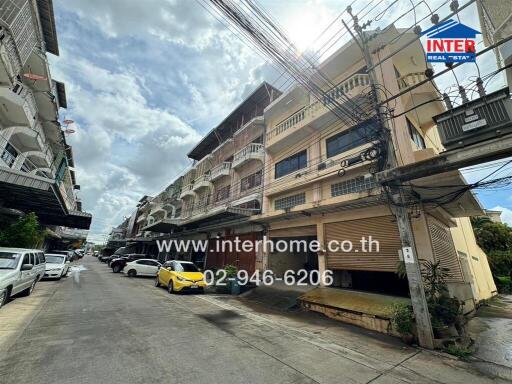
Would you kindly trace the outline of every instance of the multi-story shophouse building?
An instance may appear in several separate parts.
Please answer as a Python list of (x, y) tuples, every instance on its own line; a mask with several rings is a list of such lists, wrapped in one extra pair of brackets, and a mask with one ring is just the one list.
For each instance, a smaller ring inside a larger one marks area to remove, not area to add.
[(59, 122), (59, 108), (66, 108), (66, 97), (64, 84), (52, 79), (49, 69), (47, 53), (59, 54), (52, 3), (50, 0), (3, 0), (0, 4), (0, 201), (5, 208), (10, 208), (25, 212), (34, 212), (42, 223), (48, 225), (61, 225), (76, 228), (90, 228), (91, 216), (81, 211), (81, 205), (75, 195), (75, 189), (79, 189), (75, 178), (72, 149), (66, 142), (66, 138)]
[(171, 234), (175, 231), (180, 220), (181, 210), (181, 200), (180, 200), (182, 177), (180, 176), (171, 184), (150, 201), (149, 206), (149, 211), (146, 216), (142, 229), (146, 238), (150, 237), (151, 241), (146, 247), (151, 251), (151, 254), (158, 255), (159, 261), (164, 261), (173, 258), (173, 251), (164, 249), (158, 249), (157, 240), (166, 240), (170, 238)]
[[(265, 109), (264, 116), (266, 126), (263, 212), (251, 219), (268, 226), (268, 235), (275, 240), (317, 240), (326, 252), (270, 252), (264, 255), (263, 268), (272, 270), (279, 276), (290, 270), (308, 269), (331, 270), (335, 273), (333, 286), (407, 297), (409, 290), (407, 280), (396, 273), (399, 264), (401, 244), (392, 206), (383, 190), (375, 180), (376, 162), (360, 155), (375, 145), (372, 120), (362, 120), (357, 124), (332, 112), (332, 100), (336, 100), (348, 110), (356, 111), (367, 104), (370, 80), (362, 55), (357, 45), (351, 40), (318, 66), (322, 76), (317, 76), (318, 85), (329, 95), (319, 101), (302, 86), (297, 86), (274, 101)], [(471, 192), (466, 192), (459, 199), (438, 204), (432, 202), (446, 193), (445, 185), (462, 186), (466, 183), (460, 172), (456, 171), (414, 181), (410, 187), (418, 201), (409, 210), (419, 259), (437, 261), (450, 270), (449, 286), (451, 293), (467, 303), (469, 311), (476, 301), (489, 298), (496, 293), (486, 256), (476, 243), (468, 216), (483, 214), (481, 206)], [(394, 117), (390, 119), (392, 138), (398, 165), (405, 165), (435, 156), (443, 149), (432, 117), (446, 110), (434, 82), (428, 82), (395, 99), (387, 107)], [(378, 66), (375, 72), (383, 97), (395, 94), (425, 79), (426, 62), (422, 46), (413, 33), (389, 28), (372, 42), (374, 48), (381, 45), (379, 52), (373, 55), (375, 62), (395, 51), (406, 42), (415, 41)], [(363, 252), (360, 239), (370, 236), (380, 244), (378, 250)], [(327, 245), (333, 241), (351, 241), (352, 250), (328, 250)], [(343, 101), (343, 94), (353, 101)]]
[[(264, 108), (280, 95), (279, 91), (267, 83), (263, 83), (255, 90), (218, 125), (204, 137), (198, 145), (191, 150), (188, 155), (195, 163), (183, 176), (181, 193), (182, 207), (179, 225), (180, 231), (178, 236), (180, 240), (210, 240), (210, 244), (220, 244), (236, 236), (242, 240), (255, 241), (262, 236), (262, 226), (249, 222), (249, 216), (261, 212), (264, 157), (264, 144), (265, 126), (263, 118)], [(228, 264), (232, 264), (249, 271), (254, 271), (257, 266), (257, 252), (237, 252), (236, 247), (227, 247), (222, 251), (221, 245), (212, 245), (207, 252), (195, 251), (179, 257), (188, 257), (201, 266), (221, 268)]]

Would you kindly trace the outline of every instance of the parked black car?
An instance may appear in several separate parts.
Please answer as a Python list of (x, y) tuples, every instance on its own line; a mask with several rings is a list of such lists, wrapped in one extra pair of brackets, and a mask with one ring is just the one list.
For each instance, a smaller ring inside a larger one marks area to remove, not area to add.
[(126, 255), (132, 253), (128, 247), (120, 247), (111, 255), (109, 256), (100, 258), (100, 261), (105, 262), (110, 266), (110, 263), (113, 259), (118, 258), (124, 255)]
[(142, 254), (127, 254), (129, 255), (124, 255), (118, 258), (113, 259), (110, 263), (110, 267), (111, 267), (114, 273), (118, 273), (122, 271), (128, 262), (134, 261), (136, 260), (150, 258), (146, 255)]

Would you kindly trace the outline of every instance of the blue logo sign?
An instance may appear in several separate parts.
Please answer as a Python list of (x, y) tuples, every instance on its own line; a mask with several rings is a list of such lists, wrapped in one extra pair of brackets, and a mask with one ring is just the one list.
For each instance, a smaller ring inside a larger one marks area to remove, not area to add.
[(476, 35), (481, 33), (474, 29), (451, 19), (436, 25), (424, 31), (422, 35), (427, 35), (427, 62), (442, 62), (446, 63), (467, 62), (474, 62), (476, 50)]

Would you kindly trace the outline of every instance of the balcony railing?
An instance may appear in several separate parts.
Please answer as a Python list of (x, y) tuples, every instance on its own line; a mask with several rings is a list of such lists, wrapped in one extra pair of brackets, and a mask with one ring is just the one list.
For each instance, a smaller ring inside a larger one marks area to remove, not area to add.
[(182, 198), (186, 196), (192, 196), (194, 195), (193, 188), (194, 184), (192, 183), (189, 184), (184, 186), (183, 186), (181, 191), (180, 198)]
[(426, 80), (426, 75), (422, 72), (415, 72), (417, 73), (412, 73), (401, 76), (398, 80), (399, 89), (402, 90)]
[(315, 100), (305, 107), (290, 116), (275, 126), (276, 127), (267, 133), (267, 141), (273, 140), (288, 130), (296, 127), (301, 124), (306, 120), (311, 121), (317, 113), (322, 114), (330, 109), (326, 106), (330, 103), (339, 99), (344, 95), (359, 87), (370, 85), (370, 80), (368, 74), (356, 74), (326, 92), (325, 98), (321, 101)]
[(264, 145), (257, 143), (251, 143), (239, 151), (234, 154), (233, 164), (232, 165), (234, 169), (239, 166), (245, 162), (251, 159), (256, 159), (263, 160), (264, 152)]
[(7, 69), (11, 81), (14, 81), (17, 75), (21, 72), (22, 66), (21, 59), (18, 54), (16, 47), (16, 43), (13, 37), (9, 34), (4, 34), (3, 44), (5, 48), (7, 58), (10, 68)]
[(22, 66), (25, 64), (32, 51), (37, 43), (36, 32), (32, 16), (30, 1), (28, 0), (23, 1), (3, 0), (0, 9), (0, 21), (3, 24), (8, 26), (10, 34), (13, 36)]
[(194, 191), (198, 190), (202, 188), (206, 188), (210, 186), (210, 176), (209, 172), (198, 177), (194, 182), (193, 189)]
[(211, 169), (210, 174), (210, 181), (213, 181), (220, 178), (221, 177), (225, 176), (229, 176), (231, 167), (231, 162), (224, 162), (220, 164)]

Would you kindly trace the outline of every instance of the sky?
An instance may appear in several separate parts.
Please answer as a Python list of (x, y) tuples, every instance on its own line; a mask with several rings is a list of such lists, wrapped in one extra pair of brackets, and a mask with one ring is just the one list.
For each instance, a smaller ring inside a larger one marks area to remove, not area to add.
[[(137, 202), (143, 195), (155, 195), (168, 185), (191, 164), (186, 155), (202, 136), (214, 127), (257, 86), (264, 80), (282, 89), (287, 88), (286, 77), (240, 36), (234, 33), (204, 8), (204, 4), (195, 0), (54, 0), (60, 57), (50, 57), (52, 77), (66, 84), (68, 109), (61, 111), (61, 120), (70, 119), (75, 121), (73, 128), (76, 132), (67, 138), (73, 149), (83, 209), (94, 215), (88, 241), (103, 242), (113, 226), (117, 225), (134, 210)], [(349, 21), (347, 13), (342, 14), (350, 1), (308, 0), (259, 0), (259, 4), (272, 14), (295, 44), (298, 51), (319, 52), (320, 61), (347, 39), (339, 18)], [(371, 27), (384, 27), (406, 11), (411, 11), (395, 23), (399, 27), (409, 27), (415, 18), (425, 30), (431, 25), (428, 18), (420, 20), (430, 12), (423, 1), (412, 10), (410, 1), (401, 0), (383, 13), (392, 0), (354, 2), (354, 12), (360, 12), (361, 19), (376, 18)], [(512, 225), (512, 198), (509, 190), (477, 192), (484, 207), (504, 209), (503, 219)], [(462, 22), (479, 29), (475, 8), (471, 6), (460, 14)], [(489, 173), (489, 168), (465, 171), (468, 181), (475, 181)], [(479, 64), (485, 74), (495, 68), (493, 55), (486, 55)], [(455, 71), (460, 82), (476, 73), (476, 65)], [(452, 76), (440, 79), (441, 88), (446, 89), (456, 81)], [(503, 85), (503, 78), (497, 75), (489, 85), (489, 89)], [(432, 10), (445, 0), (428, 1)], [(445, 6), (437, 12), (442, 17), (448, 14), (449, 9)]]

